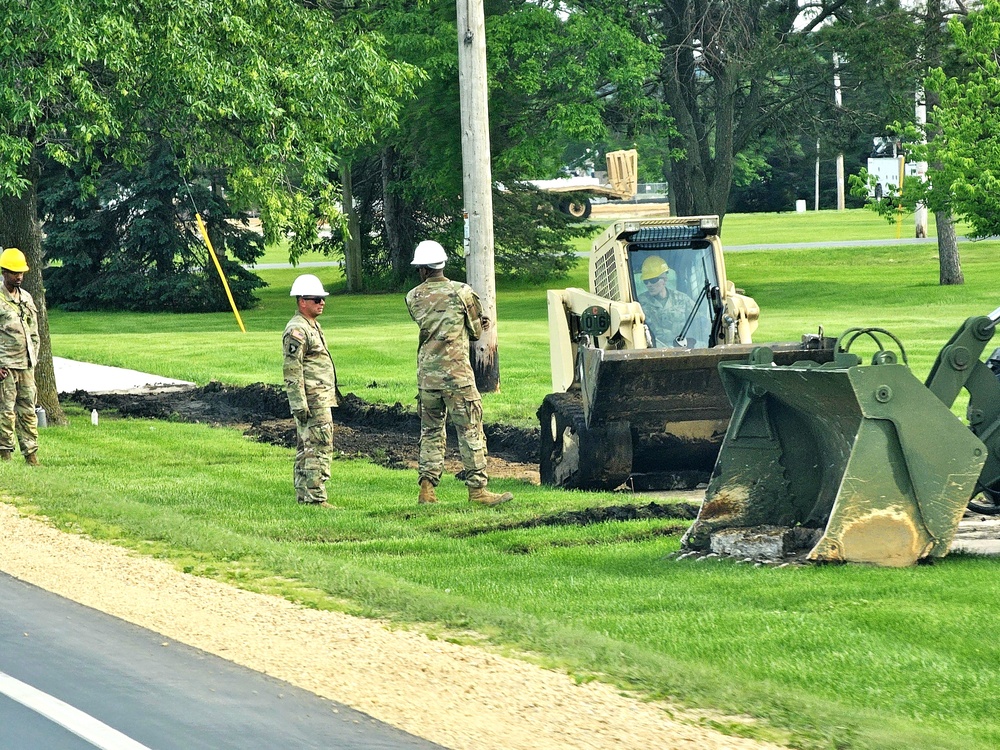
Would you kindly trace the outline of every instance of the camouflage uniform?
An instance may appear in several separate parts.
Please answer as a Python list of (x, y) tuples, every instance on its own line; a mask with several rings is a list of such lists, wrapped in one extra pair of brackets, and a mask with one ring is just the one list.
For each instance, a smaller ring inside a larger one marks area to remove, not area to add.
[(470, 286), (442, 277), (432, 277), (411, 290), (406, 296), (406, 304), (411, 316), (420, 328), (418, 352), (418, 402), (421, 424), (419, 467), (420, 480), (428, 480), (437, 487), (444, 469), (446, 437), (446, 419), (449, 414), (458, 436), (466, 483), (470, 488), (485, 488), (488, 482), (485, 437), (482, 424), (482, 403), (469, 358), (470, 339), (478, 340), (482, 334), (482, 308), (480, 300)]
[[(330, 475), (330, 464), (333, 454), (333, 424), (331, 408), (337, 406), (337, 392), (335, 367), (318, 321), (311, 322), (298, 312), (288, 323), (283, 333), (283, 376), (290, 407), (296, 417), (297, 445), (293, 476), (297, 499), (301, 503), (321, 503), (326, 501), (326, 483)], [(307, 415), (305, 419), (298, 418)]]
[(654, 347), (676, 347), (675, 339), (680, 333), (694, 305), (694, 300), (683, 292), (673, 289), (668, 289), (666, 298), (656, 297), (647, 292), (640, 293), (636, 299), (642, 307), (645, 317), (646, 323), (654, 337)]
[(34, 370), (38, 357), (39, 342), (37, 309), (31, 295), (22, 287), (16, 300), (4, 284), (0, 283), (0, 368), (8, 369), (8, 374), (0, 383), (0, 451), (13, 451), (15, 447), (15, 433), (22, 452), (27, 457), (38, 450), (38, 433), (36, 412), (36, 391)]

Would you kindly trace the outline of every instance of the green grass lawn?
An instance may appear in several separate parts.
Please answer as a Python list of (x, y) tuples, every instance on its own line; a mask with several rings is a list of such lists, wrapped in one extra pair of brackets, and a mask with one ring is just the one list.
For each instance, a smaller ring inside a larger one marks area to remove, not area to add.
[[(802, 213), (727, 214), (723, 223), (722, 238), (725, 245), (753, 245), (826, 241), (885, 240), (914, 237), (914, 217), (910, 214), (903, 214), (895, 222), (889, 222), (871, 211), (860, 209), (841, 212), (833, 211), (809, 211)], [(928, 216), (928, 236), (936, 238), (936, 224), (934, 216), (931, 212)], [(963, 223), (956, 228), (960, 237), (968, 230)]]
[[(510, 481), (494, 482), (495, 489), (515, 491), (515, 502), (497, 509), (470, 508), (462, 484), (446, 476), (439, 506), (417, 507), (415, 471), (393, 471), (347, 459), (335, 461), (330, 489), (342, 509), (321, 514), (296, 506), (290, 484), (292, 451), (249, 441), (234, 430), (179, 423), (116, 419), (104, 414), (97, 429), (79, 409), (69, 406), (70, 426), (43, 432), (44, 467), (33, 471), (15, 461), (0, 468), (4, 486), (17, 489), (16, 503), (70, 528), (173, 560), (180, 568), (321, 607), (412, 622), (447, 638), (460, 631), (482, 632), (496, 648), (516, 650), (585, 680), (595, 676), (648, 694), (759, 718), (763, 723), (725, 725), (727, 730), (815, 748), (992, 748), (1000, 746), (1000, 728), (990, 696), (1000, 690), (1000, 644), (977, 634), (980, 625), (1000, 616), (998, 561), (957, 555), (936, 564), (899, 570), (849, 566), (757, 568), (724, 561), (673, 560), (684, 522), (655, 520), (580, 525), (545, 522), (561, 511), (632, 502), (632, 496), (561, 491)], [(938, 349), (965, 318), (997, 308), (998, 243), (962, 244), (965, 286), (940, 288), (933, 245), (734, 253), (727, 258), (729, 278), (757, 299), (762, 311), (757, 341), (793, 339), (822, 325), (829, 335), (859, 324), (883, 326), (901, 337), (917, 376), (924, 377)], [(287, 292), (297, 270), (262, 272), (269, 283), (258, 309), (243, 313), (248, 332), (240, 334), (232, 315), (50, 314), (54, 354), (192, 380), (242, 383), (280, 381), (280, 333), (293, 308)], [(344, 390), (374, 401), (413, 403), (416, 334), (400, 295), (334, 295), (323, 318)], [(534, 411), (549, 387), (545, 288), (501, 281), (498, 286), (501, 392), (485, 396), (486, 420), (532, 424)], [(772, 236), (787, 234), (790, 214), (769, 217)], [(586, 286), (586, 268), (581, 266), (562, 285)], [(339, 270), (321, 269), (320, 278), (336, 288)]]
[[(263, 255), (257, 259), (255, 265), (287, 264), (289, 261), (289, 254), (288, 241), (267, 245)], [(331, 262), (337, 259), (318, 251), (311, 251), (303, 254), (298, 260), (299, 263), (327, 262)]]

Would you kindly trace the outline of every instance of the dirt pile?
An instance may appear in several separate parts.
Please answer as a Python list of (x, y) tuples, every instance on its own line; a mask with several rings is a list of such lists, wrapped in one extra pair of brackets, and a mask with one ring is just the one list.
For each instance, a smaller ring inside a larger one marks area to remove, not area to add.
[[(261, 383), (240, 387), (213, 382), (203, 387), (171, 387), (128, 393), (93, 394), (82, 390), (61, 394), (61, 398), (79, 403), (87, 410), (115, 410), (123, 417), (180, 421), (237, 427), (254, 440), (292, 448), (297, 440), (286, 395), (280, 387)], [(415, 411), (398, 403), (392, 406), (370, 403), (348, 392), (335, 412), (335, 446), (341, 456), (365, 458), (383, 466), (399, 469), (416, 467), (419, 449), (420, 421)], [(485, 428), (490, 455), (491, 476), (516, 478), (537, 483), (538, 430), (489, 423)], [(456, 434), (450, 425), (448, 435), (447, 471), (454, 473), (461, 472), (461, 462)]]

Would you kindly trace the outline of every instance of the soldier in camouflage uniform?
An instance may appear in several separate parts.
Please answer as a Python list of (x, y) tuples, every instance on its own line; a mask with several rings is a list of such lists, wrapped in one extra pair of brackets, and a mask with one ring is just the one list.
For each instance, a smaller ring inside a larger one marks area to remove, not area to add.
[(425, 240), (416, 247), (412, 265), (417, 266), (422, 283), (406, 294), (408, 312), (419, 327), (418, 360), (418, 402), (421, 424), (418, 503), (437, 503), (435, 488), (443, 474), (446, 442), (446, 419), (449, 415), (456, 428), (470, 501), (484, 505), (496, 505), (513, 499), (512, 493), (494, 493), (488, 490), (486, 443), (482, 423), (482, 399), (476, 387), (469, 352), (470, 338), (477, 341), (491, 322), (484, 316), (479, 298), (469, 285), (447, 279), (443, 272), (447, 256), (439, 243)]
[(293, 476), (297, 500), (302, 504), (329, 507), (325, 484), (330, 475), (330, 465), (333, 454), (333, 422), (331, 408), (337, 406), (337, 388), (335, 367), (317, 317), (323, 313), (327, 293), (316, 275), (306, 274), (295, 279), (290, 294), (297, 298), (298, 311), (287, 324), (283, 336), (283, 374), (287, 396), (296, 423), (297, 445)]
[(21, 287), (25, 271), (29, 270), (23, 253), (16, 248), (9, 248), (0, 253), (0, 266), (3, 282), (0, 286), (0, 460), (9, 461), (15, 448), (15, 435), (27, 464), (37, 467), (38, 433), (34, 369), (38, 358), (39, 342), (37, 310), (31, 295)]
[(682, 330), (688, 316), (694, 307), (694, 300), (686, 294), (676, 289), (670, 289), (667, 284), (667, 275), (670, 270), (666, 262), (660, 256), (654, 255), (649, 257), (643, 262), (640, 276), (647, 290), (638, 295), (637, 300), (641, 306), (645, 315), (645, 321), (653, 337), (653, 347), (677, 347), (675, 340)]

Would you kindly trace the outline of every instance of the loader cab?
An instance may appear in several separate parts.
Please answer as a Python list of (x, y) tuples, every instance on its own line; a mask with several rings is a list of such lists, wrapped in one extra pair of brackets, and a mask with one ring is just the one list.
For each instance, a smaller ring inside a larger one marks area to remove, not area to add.
[[(632, 299), (642, 305), (653, 348), (707, 348), (715, 345), (714, 329), (718, 314), (720, 284), (711, 242), (705, 239), (693, 239), (684, 243), (685, 247), (671, 247), (671, 243), (629, 243), (628, 252)], [(668, 269), (664, 274), (649, 278), (664, 266)]]

